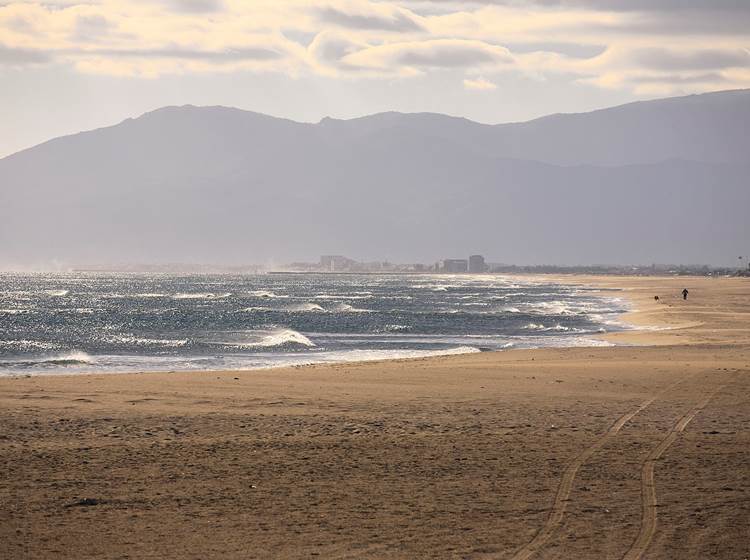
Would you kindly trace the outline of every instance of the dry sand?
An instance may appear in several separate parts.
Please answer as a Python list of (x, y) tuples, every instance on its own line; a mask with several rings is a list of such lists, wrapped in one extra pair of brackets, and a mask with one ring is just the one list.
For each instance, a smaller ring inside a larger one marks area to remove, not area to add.
[[(430, 359), (308, 367), (266, 371), (40, 377), (0, 379), (0, 558), (592, 558), (744, 559), (750, 556), (750, 281), (738, 279), (569, 277), (564, 280), (623, 290), (639, 310), (627, 320), (666, 329), (614, 335), (615, 341), (649, 346), (507, 351)], [(685, 303), (677, 295), (686, 285), (691, 298)]]

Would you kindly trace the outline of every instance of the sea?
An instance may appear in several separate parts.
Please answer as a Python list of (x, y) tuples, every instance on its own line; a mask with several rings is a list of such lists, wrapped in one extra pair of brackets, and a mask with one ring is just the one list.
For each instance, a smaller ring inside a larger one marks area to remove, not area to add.
[(253, 369), (316, 363), (360, 361), (431, 356), (525, 348), (609, 345), (596, 335), (628, 328), (619, 318), (629, 308), (616, 292), (539, 280), (532, 281), (497, 275), (375, 275), (314, 274), (200, 275), (109, 273), (4, 274), (0, 274), (0, 376), (156, 371)]

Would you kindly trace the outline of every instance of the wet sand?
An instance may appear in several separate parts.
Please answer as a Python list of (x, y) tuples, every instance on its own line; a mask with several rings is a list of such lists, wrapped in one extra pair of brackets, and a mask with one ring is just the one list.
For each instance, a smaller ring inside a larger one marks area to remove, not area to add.
[[(317, 366), (261, 371), (31, 377), (0, 380), (0, 558), (612, 558), (750, 558), (750, 279), (567, 277), (561, 280), (620, 290), (639, 309), (624, 318), (649, 329), (604, 336), (613, 342), (643, 346), (509, 351), (413, 360)], [(684, 286), (691, 291), (687, 303), (677, 295)]]

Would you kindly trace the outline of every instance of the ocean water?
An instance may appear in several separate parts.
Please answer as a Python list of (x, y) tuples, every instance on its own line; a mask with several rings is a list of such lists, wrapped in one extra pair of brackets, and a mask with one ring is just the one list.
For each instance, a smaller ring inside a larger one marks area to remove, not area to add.
[(594, 294), (593, 289), (489, 275), (202, 275), (68, 273), (64, 274), (0, 274), (0, 377), (8, 375), (208, 369), (241, 369), (312, 363), (382, 359), (549, 346), (594, 346), (607, 344), (595, 338), (596, 333), (625, 329), (617, 317), (628, 309), (614, 291), (609, 298)]

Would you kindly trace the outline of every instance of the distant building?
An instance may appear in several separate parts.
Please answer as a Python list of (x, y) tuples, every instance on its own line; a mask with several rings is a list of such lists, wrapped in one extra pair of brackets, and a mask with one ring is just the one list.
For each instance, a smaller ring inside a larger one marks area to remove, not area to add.
[(324, 255), (320, 257), (320, 266), (321, 270), (328, 272), (346, 271), (351, 269), (356, 263), (356, 261), (340, 255)]
[(464, 273), (468, 271), (468, 261), (465, 259), (447, 259), (443, 261), (442, 271), (448, 273)]
[(481, 255), (473, 255), (469, 257), (468, 266), (468, 271), (471, 273), (483, 273), (487, 271), (487, 268), (484, 257)]

